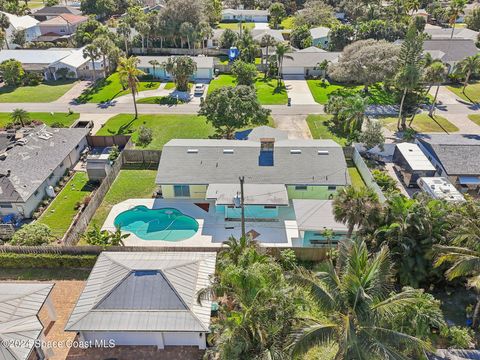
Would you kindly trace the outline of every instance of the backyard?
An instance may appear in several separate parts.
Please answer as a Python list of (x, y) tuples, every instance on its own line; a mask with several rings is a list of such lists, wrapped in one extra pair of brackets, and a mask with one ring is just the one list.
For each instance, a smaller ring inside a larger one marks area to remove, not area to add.
[[(459, 131), (458, 127), (451, 123), (445, 118), (441, 116), (436, 115), (432, 118), (427, 114), (423, 113), (416, 116), (411, 126), (415, 131), (424, 133), (437, 132), (445, 132), (450, 133)], [(386, 128), (392, 131), (397, 131), (397, 118), (392, 117), (382, 118), (382, 122)]]
[(357, 168), (353, 162), (349, 163), (348, 164), (348, 172), (350, 177), (351, 183), (352, 186), (357, 189), (361, 189), (366, 187), (362, 177)]
[[(283, 81), (280, 87), (277, 87), (277, 81), (274, 79), (264, 79), (263, 74), (259, 74), (255, 82), (255, 88), (257, 92), (257, 98), (262, 105), (282, 105), (287, 103), (288, 96)], [(218, 76), (213, 80), (211, 82), (208, 89), (208, 93), (210, 93), (216, 89), (226, 86), (236, 86), (236, 81), (235, 76), (226, 74), (223, 74)]]
[(458, 84), (447, 86), (447, 88), (462, 99), (469, 102), (475, 103), (479, 103), (480, 101), (480, 81), (468, 85), (465, 89), (465, 94), (462, 90), (463, 88), (463, 84)]
[(345, 146), (347, 142), (347, 135), (336, 129), (331, 121), (332, 115), (315, 114), (317, 115), (308, 115), (306, 120), (313, 138), (316, 139), (331, 139), (343, 146)]
[[(71, 126), (79, 117), (79, 113), (50, 113), (34, 112), (29, 113), (31, 121), (38, 120), (44, 123), (49, 126), (53, 124), (61, 124), (65, 127)], [(8, 124), (12, 122), (10, 117), (12, 113), (0, 113), (0, 128), (4, 127)]]
[(56, 100), (59, 98), (72, 88), (76, 81), (68, 80), (66, 81), (58, 81), (44, 82), (38, 85), (34, 86), (6, 87), (8, 86), (0, 87), (0, 103), (36, 103), (51, 102)]
[[(322, 104), (326, 104), (330, 95), (346, 95), (358, 93), (362, 91), (364, 87), (363, 85), (344, 84), (332, 83), (326, 81), (309, 79), (307, 82), (312, 95), (317, 103)], [(385, 90), (382, 84), (380, 83), (369, 87), (368, 97), (372, 104), (385, 105), (392, 105), (397, 103), (396, 94), (391, 90)]]
[(38, 222), (49, 226), (53, 234), (56, 238), (61, 239), (69, 227), (78, 210), (77, 205), (83, 201), (94, 190), (94, 186), (89, 183), (87, 174), (84, 172), (76, 172), (44, 212), (38, 220)]
[(106, 219), (112, 207), (117, 204), (125, 200), (132, 198), (151, 198), (156, 188), (155, 180), (157, 172), (156, 170), (121, 170), (119, 174), (97, 210), (90, 223), (90, 228), (94, 225), (102, 226)]
[[(77, 99), (78, 102), (83, 103), (101, 103), (109, 101), (120, 96), (130, 94), (130, 89), (124, 89), (120, 81), (118, 73), (114, 73), (106, 79), (99, 79), (94, 86), (86, 89)], [(144, 80), (140, 79), (138, 86), (138, 91), (153, 90), (157, 89), (160, 85), (159, 81)]]

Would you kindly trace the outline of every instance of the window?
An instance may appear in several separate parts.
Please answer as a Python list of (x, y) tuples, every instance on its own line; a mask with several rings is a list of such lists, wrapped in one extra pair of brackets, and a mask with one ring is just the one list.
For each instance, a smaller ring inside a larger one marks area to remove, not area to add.
[(274, 205), (266, 205), (265, 204), (264, 209), (276, 209), (276, 206)]
[(174, 196), (177, 197), (190, 197), (190, 192), (189, 185), (174, 185)]
[(328, 186), (328, 190), (331, 191), (336, 191), (336, 186)]
[(0, 208), (12, 208), (12, 205), (10, 204), (0, 204)]
[(301, 190), (303, 191), (307, 190), (307, 186), (305, 185), (296, 185), (295, 188), (295, 190)]

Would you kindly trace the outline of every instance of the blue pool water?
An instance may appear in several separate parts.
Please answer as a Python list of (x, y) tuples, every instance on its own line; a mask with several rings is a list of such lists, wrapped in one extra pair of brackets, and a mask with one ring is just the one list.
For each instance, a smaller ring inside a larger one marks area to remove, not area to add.
[(114, 221), (114, 225), (121, 228), (121, 230), (130, 232), (144, 240), (180, 241), (192, 237), (198, 230), (199, 225), (197, 221), (191, 217), (184, 214), (179, 210), (172, 208), (149, 209), (145, 206), (141, 205), (118, 214)]

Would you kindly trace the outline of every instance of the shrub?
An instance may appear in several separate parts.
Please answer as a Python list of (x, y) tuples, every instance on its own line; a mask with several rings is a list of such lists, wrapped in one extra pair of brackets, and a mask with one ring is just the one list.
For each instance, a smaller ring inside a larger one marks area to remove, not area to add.
[(473, 331), (470, 329), (462, 327), (454, 326), (448, 327), (446, 326), (441, 328), (441, 335), (448, 340), (448, 345), (452, 348), (467, 349), (471, 347), (473, 343)]
[(47, 244), (53, 240), (53, 236), (50, 229), (47, 225), (39, 223), (32, 223), (23, 226), (14, 234), (10, 243), (12, 245), (35, 246)]
[(375, 169), (373, 171), (372, 169), (372, 174), (376, 182), (382, 190), (383, 191), (388, 192), (397, 191), (396, 181), (387, 174), (386, 172)]
[(93, 267), (97, 259), (97, 255), (84, 254), (76, 255), (58, 254), (38, 253), (34, 254), (26, 253), (19, 254), (15, 253), (0, 253), (0, 263), (2, 268), (89, 268)]
[(149, 128), (143, 125), (139, 127), (138, 132), (138, 137), (137, 144), (141, 146), (145, 146), (149, 144), (152, 141), (153, 137), (153, 131)]
[(65, 128), (66, 126), (61, 122), (54, 122), (49, 126), (52, 128)]
[(29, 72), (30, 73), (25, 73), (25, 74), (22, 80), (24, 86), (36, 86), (40, 84), (43, 80), (43, 76), (41, 75), (42, 74)]
[(115, 161), (118, 157), (120, 153), (119, 149), (117, 145), (113, 145), (115, 146), (112, 146), (111, 150), (110, 150), (108, 159), (111, 161)]

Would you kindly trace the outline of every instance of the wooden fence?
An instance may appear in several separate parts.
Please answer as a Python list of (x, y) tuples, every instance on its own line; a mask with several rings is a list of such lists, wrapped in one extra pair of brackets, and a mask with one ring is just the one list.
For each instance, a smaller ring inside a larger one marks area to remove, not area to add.
[(127, 149), (122, 152), (123, 156), (123, 161), (124, 167), (128, 167), (130, 165), (135, 165), (142, 164), (149, 168), (157, 168), (160, 161), (162, 151), (160, 150)]
[[(139, 246), (113, 246), (105, 249), (98, 246), (11, 246), (0, 246), (0, 253), (36, 254), (52, 254), (75, 255), (99, 255), (102, 251), (121, 252), (218, 252), (227, 247), (222, 246), (210, 247), (189, 247), (185, 246), (165, 247)], [(278, 247), (274, 247), (262, 246), (261, 248), (273, 256), (278, 256), (282, 250), (291, 249), (295, 252), (297, 259), (303, 261), (322, 261), (326, 256), (327, 248), (312, 248), (304, 247), (300, 248)]]
[(90, 147), (110, 147), (116, 145), (120, 148), (131, 148), (133, 145), (131, 141), (130, 142), (131, 136), (129, 135), (124, 135), (102, 136), (97, 136), (87, 135), (87, 142)]

